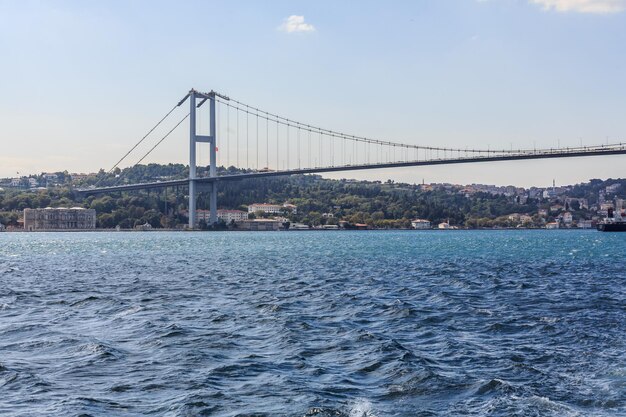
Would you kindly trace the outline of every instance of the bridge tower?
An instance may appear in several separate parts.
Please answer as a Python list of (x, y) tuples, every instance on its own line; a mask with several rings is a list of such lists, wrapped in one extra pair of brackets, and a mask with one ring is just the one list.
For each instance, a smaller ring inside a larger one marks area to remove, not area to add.
[[(196, 206), (197, 198), (197, 191), (203, 191), (198, 188), (196, 162), (196, 151), (198, 143), (208, 143), (210, 146), (210, 156), (209, 177), (217, 177), (216, 144), (216, 93), (212, 91), (209, 93), (202, 93), (193, 89), (189, 91), (190, 107), (190, 144), (189, 167), (189, 228), (192, 229), (197, 226)], [(207, 101), (209, 101), (210, 109), (209, 113), (210, 123), (210, 136), (197, 135), (196, 122), (196, 110)], [(207, 185), (210, 193), (210, 224), (215, 224), (217, 221), (217, 182), (214, 181)], [(201, 103), (196, 103), (199, 98)]]

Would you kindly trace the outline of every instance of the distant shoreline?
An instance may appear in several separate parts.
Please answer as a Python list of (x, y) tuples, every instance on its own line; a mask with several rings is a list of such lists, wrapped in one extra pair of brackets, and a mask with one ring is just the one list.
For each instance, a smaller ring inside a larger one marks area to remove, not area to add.
[(119, 230), (113, 229), (77, 230), (38, 230), (34, 231), (18, 230), (7, 230), (1, 233), (5, 233), (9, 234), (16, 233), (29, 233), (27, 234), (38, 233), (109, 233), (113, 232), (118, 233), (146, 233), (179, 232), (183, 233), (188, 232), (282, 232), (347, 232), (351, 231), (368, 232), (401, 231), (414, 232), (418, 233), (423, 232), (446, 232), (491, 231), (497, 232), (498, 231), (598, 231), (594, 228), (561, 228), (557, 229), (535, 228), (477, 228), (471, 229), (467, 228), (451, 229), (408, 229), (404, 228), (386, 229), (299, 229), (267, 231), (268, 230), (244, 230), (240, 229), (224, 230), (205, 230), (195, 229), (191, 230), (185, 229), (162, 229), (143, 230), (123, 229)]

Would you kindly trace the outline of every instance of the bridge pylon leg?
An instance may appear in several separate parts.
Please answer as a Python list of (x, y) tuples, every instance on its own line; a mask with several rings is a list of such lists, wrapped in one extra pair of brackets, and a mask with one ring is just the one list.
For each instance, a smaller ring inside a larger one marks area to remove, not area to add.
[(196, 143), (197, 139), (196, 132), (196, 91), (192, 89), (189, 94), (190, 108), (190, 148), (189, 150), (190, 154), (189, 165), (189, 201), (188, 205), (189, 229), (195, 229), (197, 224), (196, 219), (196, 185), (195, 181), (196, 177)]
[[(216, 154), (217, 148), (216, 109), (216, 99), (214, 94), (211, 94), (209, 99), (210, 101), (210, 135), (211, 139), (209, 143), (210, 145), (210, 159), (209, 176), (214, 178), (217, 177), (217, 156)], [(210, 224), (213, 225), (217, 223), (217, 182), (213, 181), (211, 185), (210, 204)]]

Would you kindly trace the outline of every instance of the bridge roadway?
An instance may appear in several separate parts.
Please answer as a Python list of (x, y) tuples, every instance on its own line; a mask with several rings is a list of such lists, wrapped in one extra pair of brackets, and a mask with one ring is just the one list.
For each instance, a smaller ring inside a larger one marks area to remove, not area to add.
[[(570, 150), (565, 149), (531, 152), (533, 153), (522, 153), (502, 154), (491, 156), (468, 157), (445, 159), (368, 164), (307, 168), (278, 171), (257, 171), (248, 173), (197, 178), (195, 182), (199, 184), (208, 183), (234, 181), (246, 179), (272, 177), (290, 175), (348, 171), (389, 168), (458, 164), (467, 163), (546, 159), (596, 156), (619, 155), (626, 154), (626, 145), (622, 144), (606, 147), (577, 148)], [(156, 182), (131, 184), (76, 190), (79, 194), (88, 195), (99, 194), (111, 192), (129, 191), (145, 189), (154, 189), (189, 185), (190, 179), (185, 179)]]

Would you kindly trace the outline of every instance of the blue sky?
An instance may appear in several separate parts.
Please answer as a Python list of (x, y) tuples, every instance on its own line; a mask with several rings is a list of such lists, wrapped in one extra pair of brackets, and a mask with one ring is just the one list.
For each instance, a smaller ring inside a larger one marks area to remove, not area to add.
[[(203, 91), (212, 89), (291, 118), (350, 133), (424, 145), (492, 147), (546, 147), (626, 141), (626, 0), (437, 0), (385, 2), (375, 1), (18, 1), (0, 0), (0, 176), (58, 170), (86, 172), (109, 167), (192, 86)], [(408, 181), (540, 185), (573, 183), (591, 178), (626, 177), (626, 157), (599, 158), (374, 171), (339, 175), (360, 178)], [(184, 128), (156, 151), (151, 162), (185, 162), (188, 152)], [(290, 21), (291, 31), (282, 26), (290, 16), (301, 16)]]

